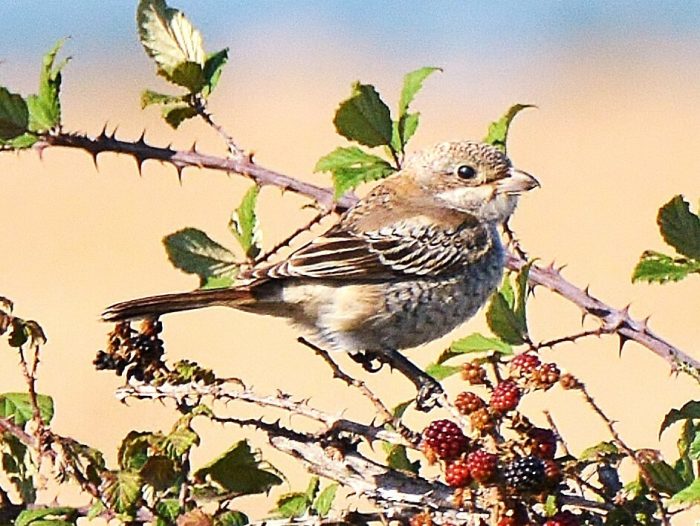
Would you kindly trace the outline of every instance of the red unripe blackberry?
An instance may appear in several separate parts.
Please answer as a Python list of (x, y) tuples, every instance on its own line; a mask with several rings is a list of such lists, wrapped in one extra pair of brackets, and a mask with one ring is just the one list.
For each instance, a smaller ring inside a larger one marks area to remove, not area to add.
[(473, 413), (473, 412), (486, 406), (486, 404), (484, 400), (474, 393), (466, 391), (459, 394), (455, 400), (455, 405), (460, 412), (461, 413), (467, 415)]
[(461, 457), (447, 463), (445, 470), (445, 480), (448, 485), (455, 488), (460, 488), (468, 486), (471, 482), (472, 478), (466, 459)]
[(495, 454), (489, 453), (483, 450), (477, 450), (468, 454), (466, 460), (469, 471), (474, 479), (479, 482), (484, 482), (492, 478), (496, 471), (497, 465), (497, 457)]
[(539, 366), (541, 362), (537, 355), (529, 353), (523, 353), (516, 356), (510, 361), (509, 366), (510, 372), (512, 376), (517, 377), (529, 374)]
[(409, 526), (433, 526), (432, 516), (427, 512), (421, 512), (412, 516), (409, 520)]
[(578, 516), (569, 511), (561, 511), (556, 514), (548, 519), (544, 524), (544, 526), (580, 526), (580, 521)]
[(503, 413), (516, 408), (521, 398), (521, 389), (513, 382), (508, 380), (498, 384), (493, 391), (489, 402), (491, 407), (496, 411)]
[(544, 464), (542, 460), (536, 457), (530, 456), (517, 459), (503, 469), (503, 476), (507, 485), (519, 492), (532, 492), (541, 489), (545, 481), (545, 473)]
[(500, 518), (497, 524), (497, 526), (520, 526), (514, 517), (509, 516), (505, 516)]
[(555, 455), (557, 447), (557, 442), (555, 434), (550, 429), (536, 428), (532, 428), (528, 432), (527, 446), (529, 450), (530, 454), (545, 459), (552, 459)]
[(467, 449), (468, 445), (468, 440), (457, 424), (449, 420), (442, 419), (431, 422), (427, 428), (423, 431), (423, 441), (440, 459), (447, 460), (453, 459), (457, 457)]
[(467, 362), (463, 365), (462, 374), (463, 379), (470, 383), (472, 385), (478, 385), (486, 383), (486, 371), (480, 363), (476, 362)]

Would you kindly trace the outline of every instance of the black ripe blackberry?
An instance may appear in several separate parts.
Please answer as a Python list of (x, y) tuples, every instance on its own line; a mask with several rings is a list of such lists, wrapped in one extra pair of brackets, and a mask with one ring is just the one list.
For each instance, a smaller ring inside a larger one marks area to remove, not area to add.
[(545, 481), (545, 467), (542, 460), (533, 456), (526, 457), (517, 459), (505, 467), (502, 474), (507, 485), (519, 492), (531, 492), (541, 489)]

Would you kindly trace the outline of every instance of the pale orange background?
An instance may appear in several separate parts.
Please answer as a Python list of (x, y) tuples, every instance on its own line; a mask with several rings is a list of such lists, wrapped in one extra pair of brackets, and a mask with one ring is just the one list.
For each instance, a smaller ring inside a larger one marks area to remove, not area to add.
[[(430, 79), (414, 104), (424, 119), (411, 147), (419, 148), (444, 139), (482, 138), (488, 124), (514, 102), (538, 104), (519, 117), (512, 129), (509, 154), (516, 165), (538, 176), (543, 187), (523, 199), (513, 224), (530, 255), (567, 265), (563, 275), (617, 308), (631, 302), (636, 317), (651, 315), (651, 328), (697, 358), (700, 281), (697, 277), (663, 287), (629, 283), (632, 269), (643, 249), (670, 250), (661, 242), (655, 222), (657, 208), (679, 192), (696, 204), (699, 197), (700, 112), (697, 40), (633, 36), (620, 45), (618, 37), (592, 42), (583, 37), (573, 45), (532, 55), (530, 66), (509, 69), (508, 64), (447, 49), (427, 58), (405, 56), (385, 67), (392, 54), (371, 41), (352, 49), (329, 38), (321, 44), (301, 31), (247, 40), (236, 48), (212, 103), (213, 114), (262, 165), (321, 184), (330, 184), (326, 175), (311, 173), (315, 160), (343, 142), (331, 126), (334, 109), (356, 79), (374, 83), (395, 107), (403, 73), (426, 64), (445, 65), (446, 71)], [(108, 373), (93, 370), (94, 352), (104, 347), (109, 326), (98, 322), (99, 313), (109, 303), (142, 295), (195, 288), (197, 279), (174, 270), (165, 257), (160, 238), (185, 226), (198, 227), (226, 246), (236, 245), (226, 227), (229, 214), (251, 182), (235, 175), (188, 168), (180, 185), (172, 168), (148, 161), (140, 178), (131, 159), (111, 154), (100, 155), (97, 171), (87, 153), (49, 148), (41, 161), (35, 152), (0, 155), (0, 239), (0, 294), (16, 301), (16, 315), (38, 319), (49, 337), (40, 368), (40, 390), (55, 397), (54, 430), (102, 449), (113, 464), (120, 439), (131, 429), (167, 430), (177, 416), (171, 407), (153, 403), (118, 404), (112, 394), (121, 381)], [(371, 406), (357, 393), (331, 377), (328, 367), (294, 341), (297, 334), (281, 321), (220, 309), (166, 317), (165, 338), (170, 359), (190, 358), (224, 376), (240, 377), (263, 394), (281, 390), (320, 407), (369, 422)], [(618, 358), (617, 339), (605, 336), (543, 353), (582, 379), (632, 447), (660, 447), (668, 459), (675, 459), (675, 429), (656, 442), (663, 414), (698, 395), (697, 384), (686, 377), (669, 376), (669, 366), (645, 348), (630, 343)], [(139, 90), (160, 85), (128, 34), (129, 52), (108, 63), (80, 57), (93, 42), (76, 38), (68, 47), (75, 60), (67, 67), (64, 88), (64, 128), (96, 134), (107, 121), (123, 139), (136, 139), (144, 127), (149, 143), (186, 148), (196, 139), (202, 152), (225, 153), (217, 136), (200, 123), (188, 122), (175, 133), (159, 120), (156, 110), (139, 111)], [(534, 421), (543, 422), (541, 409), (548, 407), (573, 452), (610, 437), (576, 394), (553, 392), (533, 395), (527, 403)], [(295, 490), (304, 487), (308, 475), (282, 455), (264, 447), (264, 438), (249, 429), (224, 428), (200, 421), (195, 425), (204, 439), (193, 460), (199, 465), (241, 437), (253, 437), (271, 462), (283, 468)], [(260, 196), (260, 218), (267, 247), (311, 217), (302, 198), (267, 187)], [(539, 341), (580, 330), (579, 310), (541, 288), (530, 306), (532, 336)], [(29, 93), (34, 83), (40, 56), (3, 56), (10, 74), (1, 81)], [(398, 375), (384, 371), (365, 380), (390, 403), (404, 401), (413, 391)], [(486, 329), (483, 313), (451, 335), (409, 355), (420, 364), (428, 364), (455, 337)], [(3, 392), (24, 388), (13, 349), (0, 349), (0, 384)], [(241, 499), (241, 508), (259, 517), (270, 505), (262, 499)], [(236, 414), (260, 416), (258, 408), (232, 407)], [(674, 524), (692, 524), (693, 513), (675, 519)], [(359, 375), (359, 369), (343, 357), (340, 364)], [(458, 393), (460, 381), (448, 380), (447, 387)], [(285, 54), (285, 39), (294, 39), (293, 49)]]

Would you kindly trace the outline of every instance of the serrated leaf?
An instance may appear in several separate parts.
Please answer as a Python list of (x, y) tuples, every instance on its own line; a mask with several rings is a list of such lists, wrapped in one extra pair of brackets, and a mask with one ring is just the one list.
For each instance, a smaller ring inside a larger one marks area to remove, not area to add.
[(415, 400), (411, 399), (404, 402), (397, 404), (392, 410), (392, 416), (396, 419), (401, 419), (407, 409)]
[(101, 500), (94, 500), (88, 511), (86, 517), (89, 522), (101, 515), (105, 512), (107, 508)]
[(319, 490), (320, 484), (320, 480), (318, 476), (312, 476), (307, 487), (306, 493), (307, 501), (312, 502), (316, 496)]
[(675, 249), (678, 253), (693, 259), (700, 260), (700, 217), (690, 211), (689, 204), (685, 201), (681, 195), (677, 195), (662, 207), (659, 211), (657, 218), (657, 222), (664, 240)]
[(394, 173), (395, 169), (390, 164), (380, 157), (366, 152), (360, 148), (354, 147), (340, 147), (319, 159), (314, 168), (314, 172), (331, 172), (333, 179), (336, 197), (340, 197), (348, 191), (353, 189), (361, 183), (382, 179)]
[(692, 273), (700, 273), (700, 260), (696, 260), (683, 258), (674, 258), (664, 254), (653, 251), (645, 251), (641, 257), (633, 272), (632, 279), (633, 282), (640, 281), (663, 283), (670, 281), (678, 281), (686, 277)]
[(78, 515), (77, 510), (69, 507), (50, 507), (47, 508), (24, 510), (18, 515), (14, 522), (14, 526), (27, 526), (31, 525), (38, 526), (50, 524), (60, 525), (61, 524), (73, 524)]
[(272, 512), (279, 517), (290, 518), (297, 518), (303, 516), (307, 511), (311, 505), (305, 493), (298, 492), (283, 494), (277, 501), (277, 506)]
[(557, 499), (556, 495), (552, 495), (548, 495), (544, 504), (544, 512), (546, 517), (552, 517), (558, 510)]
[(193, 228), (185, 228), (167, 236), (163, 240), (168, 257), (173, 265), (184, 272), (197, 275), (200, 279), (200, 285), (206, 284), (211, 277), (227, 277), (234, 278), (238, 271), (238, 265), (233, 254), (227, 249), (210, 238), (203, 231)]
[(370, 147), (390, 145), (392, 137), (392, 123), (388, 106), (382, 101), (374, 86), (361, 84), (357, 81), (353, 86), (352, 94), (350, 98), (342, 102), (337, 110), (333, 121), (338, 133), (348, 139)]
[(461, 371), (462, 367), (456, 366), (450, 366), (442, 364), (436, 363), (432, 363), (427, 366), (425, 372), (436, 380), (440, 381), (453, 375)]
[(20, 95), (9, 92), (6, 88), (0, 86), (0, 140), (6, 141), (17, 137), (23, 134), (28, 130), (29, 114), (26, 102)]
[(196, 111), (193, 107), (185, 105), (179, 105), (175, 106), (168, 106), (163, 109), (162, 114), (165, 120), (173, 129), (177, 129), (182, 122), (197, 115)]
[(478, 333), (474, 333), (470, 335), (452, 342), (450, 346), (450, 351), (456, 355), (474, 352), (494, 351), (500, 354), (505, 355), (513, 354), (513, 349), (509, 344), (497, 338), (488, 337)]
[(163, 491), (174, 485), (178, 479), (179, 474), (176, 466), (172, 459), (162, 455), (154, 455), (149, 457), (139, 471), (140, 476), (144, 482), (150, 485), (157, 491)]
[(28, 129), (35, 132), (45, 132), (61, 124), (60, 88), (62, 79), (61, 70), (69, 60), (68, 58), (55, 67), (56, 57), (65, 40), (60, 40), (55, 45), (43, 58), (40, 76), (38, 94), (27, 97), (27, 104), (29, 112)]
[(256, 210), (257, 199), (260, 191), (260, 187), (256, 185), (248, 190), (242, 199), (240, 204), (236, 210), (232, 213), (230, 224), (231, 230), (241, 246), (245, 254), (247, 259), (252, 260), (260, 253), (260, 231), (258, 224)]
[(0, 446), (2, 471), (9, 481), (15, 488), (22, 502), (27, 503), (32, 503), (36, 501), (36, 490), (33, 477), (36, 470), (30, 456), (27, 446), (21, 442), (17, 437), (8, 433), (0, 434)]
[(519, 271), (516, 278), (517, 302), (515, 305), (514, 313), (521, 321), (523, 327), (527, 328), (527, 316), (526, 311), (528, 292), (529, 294), (528, 283), (528, 278), (530, 269), (534, 262), (534, 260), (526, 263)]
[(324, 518), (328, 516), (335, 498), (339, 484), (335, 483), (332, 483), (322, 490), (318, 495), (312, 506), (313, 509), (319, 517)]
[(162, 437), (150, 432), (142, 432), (131, 430), (121, 442), (118, 452), (118, 465), (123, 470), (132, 470), (137, 471), (141, 469), (148, 459), (148, 452), (152, 445), (157, 445), (162, 441)]
[(200, 437), (193, 429), (188, 426), (182, 426), (169, 433), (165, 438), (162, 445), (164, 451), (173, 459), (177, 459), (188, 452), (192, 447), (200, 443)]
[(398, 120), (394, 122), (394, 126), (392, 132), (392, 147), (397, 151), (404, 153), (406, 145), (415, 133), (419, 124), (420, 116), (420, 112), (414, 112), (401, 115)]
[(205, 98), (209, 96), (217, 86), (225, 65), (228, 60), (228, 47), (215, 53), (208, 55), (204, 67), (204, 72), (205, 85), (202, 91), (202, 93)]
[(150, 90), (144, 90), (141, 95), (141, 109), (145, 108), (150, 105), (157, 104), (176, 104), (184, 101), (181, 96), (175, 96), (161, 93)]
[(646, 472), (651, 479), (654, 487), (660, 491), (672, 495), (680, 491), (685, 487), (685, 483), (678, 473), (667, 463), (663, 461), (644, 463), (644, 467)]
[(693, 461), (700, 459), (700, 434), (697, 429), (692, 420), (685, 420), (682, 431), (677, 442), (679, 457), (674, 465), (674, 469), (684, 481), (686, 485), (692, 482), (695, 476)]
[(214, 515), (215, 523), (214, 521), (215, 526), (244, 526), (249, 524), (249, 519), (247, 515), (239, 511), (227, 511)]
[(674, 423), (680, 420), (691, 419), (700, 419), (700, 401), (689, 401), (679, 409), (672, 409), (666, 414), (660, 428), (659, 437), (661, 436), (665, 429)]
[(700, 479), (695, 479), (691, 484), (674, 495), (671, 499), (671, 504), (684, 505), (695, 505), (700, 503)]
[(165, 520), (167, 524), (175, 524), (176, 519), (180, 515), (181, 509), (178, 499), (159, 499), (155, 506), (156, 512), (159, 517)]
[(137, 503), (140, 499), (142, 482), (140, 475), (136, 472), (130, 471), (111, 471), (103, 474), (103, 480), (100, 488), (101, 494), (110, 508), (118, 513), (123, 513), (130, 514), (134, 510)]
[(417, 474), (420, 468), (420, 461), (411, 462), (407, 455), (407, 450), (404, 445), (390, 444), (386, 444), (385, 450), (387, 454), (386, 458), (388, 467), (396, 470), (409, 472)]
[(180, 515), (176, 522), (176, 526), (214, 526), (213, 517), (201, 509), (195, 508)]
[(139, 37), (145, 51), (156, 63), (159, 74), (163, 75), (167, 80), (172, 80), (172, 76), (178, 66), (189, 61), (203, 68), (205, 63), (205, 54), (201, 35), (198, 30), (194, 28), (181, 11), (168, 7), (164, 0), (140, 0), (137, 9), (137, 22)]
[(39, 140), (37, 136), (29, 133), (25, 133), (23, 134), (8, 140), (0, 140), (0, 149), (7, 148), (15, 150), (25, 149), (30, 147), (34, 144)]
[(253, 453), (246, 440), (237, 443), (219, 457), (196, 472), (195, 477), (200, 480), (209, 480), (219, 485), (227, 491), (242, 495), (244, 494), (265, 493), (273, 486), (281, 484), (283, 480), (274, 472), (274, 468), (265, 466), (257, 454)]
[(579, 459), (584, 461), (595, 460), (606, 457), (616, 457), (620, 454), (619, 449), (614, 443), (605, 441), (585, 449), (580, 455)]
[[(697, 431), (697, 428), (695, 428), (695, 433), (694, 437), (690, 443), (688, 449), (688, 454), (690, 459), (695, 460), (700, 460), (700, 432)], [(691, 422), (687, 421), (686, 426)]]
[(515, 104), (509, 108), (507, 112), (499, 119), (491, 123), (484, 141), (485, 142), (494, 146), (505, 153), (507, 149), (507, 139), (510, 126), (514, 118), (518, 113), (527, 108), (535, 107), (534, 105), (528, 104)]
[(522, 319), (518, 317), (509, 304), (509, 302), (501, 291), (497, 291), (492, 296), (486, 314), (487, 323), (492, 332), (499, 338), (505, 342), (512, 345), (519, 345), (527, 342), (527, 329), (523, 324)]
[(437, 71), (443, 72), (442, 68), (436, 67), (422, 67), (405, 75), (399, 105), (399, 116), (407, 113), (408, 108), (417, 93), (422, 87), (423, 83), (428, 76)]
[[(33, 409), (29, 393), (5, 393), (0, 395), (0, 418), (10, 418), (14, 420), (15, 425), (22, 427), (26, 423), (33, 418)], [(54, 405), (52, 397), (46, 395), (36, 394), (37, 403), (42, 421), (47, 425), (52, 420), (54, 412)]]

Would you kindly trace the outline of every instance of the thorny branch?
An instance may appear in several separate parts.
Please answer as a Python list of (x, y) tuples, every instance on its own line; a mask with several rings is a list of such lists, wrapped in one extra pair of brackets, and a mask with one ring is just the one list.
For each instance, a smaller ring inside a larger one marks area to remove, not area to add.
[[(335, 200), (332, 189), (320, 187), (260, 166), (247, 155), (229, 159), (199, 153), (194, 147), (188, 151), (175, 150), (170, 147), (155, 147), (146, 143), (143, 135), (135, 142), (117, 139), (114, 133), (109, 136), (104, 129), (98, 137), (92, 138), (84, 135), (60, 132), (54, 135), (45, 135), (34, 147), (40, 152), (50, 146), (61, 146), (80, 149), (89, 153), (96, 160), (100, 153), (108, 152), (128, 154), (134, 158), (140, 171), (145, 160), (157, 160), (174, 165), (180, 177), (185, 167), (196, 167), (233, 172), (250, 178), (260, 185), (271, 185), (306, 196), (316, 201), (322, 208), (340, 213), (351, 207), (357, 201), (353, 195), (347, 195)], [(700, 382), (700, 362), (651, 331), (646, 322), (632, 319), (627, 308), (619, 309), (612, 307), (590, 294), (587, 288), (582, 289), (569, 282), (552, 266), (543, 268), (533, 265), (528, 273), (531, 286), (540, 285), (560, 295), (580, 308), (585, 314), (598, 318), (602, 324), (602, 333), (617, 333), (622, 347), (626, 341), (632, 340), (647, 348), (668, 362), (674, 372), (685, 372)], [(510, 254), (507, 260), (507, 268), (518, 271), (526, 262), (522, 257)]]

